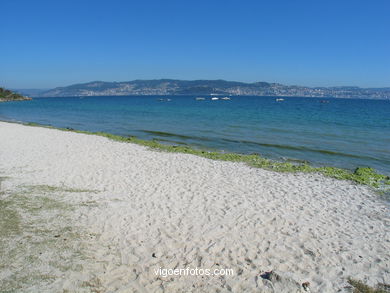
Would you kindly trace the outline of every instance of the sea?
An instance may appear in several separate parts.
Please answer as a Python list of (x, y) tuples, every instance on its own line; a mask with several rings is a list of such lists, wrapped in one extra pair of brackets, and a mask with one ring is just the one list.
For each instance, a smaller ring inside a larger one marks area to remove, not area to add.
[(280, 161), (307, 162), (315, 166), (333, 166), (353, 170), (358, 167), (371, 167), (383, 174), (390, 175), (390, 100), (382, 100), (288, 97), (277, 97), (231, 96), (229, 100), (212, 100), (210, 96), (204, 96), (205, 100), (197, 100), (195, 96), (101, 96), (91, 97), (35, 98), (31, 101), (11, 102), (0, 103), (0, 120), (18, 122), (32, 122), (57, 127), (70, 128), (95, 132), (100, 131), (125, 136), (135, 136), (142, 139), (158, 141), (165, 144), (186, 145), (196, 148), (214, 151), (250, 154), (256, 153), (268, 158)]

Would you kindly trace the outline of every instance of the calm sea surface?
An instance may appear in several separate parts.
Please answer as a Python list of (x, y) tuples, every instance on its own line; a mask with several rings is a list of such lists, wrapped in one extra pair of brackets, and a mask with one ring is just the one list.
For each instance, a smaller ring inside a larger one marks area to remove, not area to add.
[(206, 101), (196, 101), (195, 97), (183, 96), (164, 97), (152, 96), (125, 96), (123, 97), (108, 97), (36, 98), (32, 101), (0, 103), (0, 120), (32, 122), (60, 127), (69, 127), (80, 130), (101, 131), (126, 136), (135, 136), (145, 139), (155, 139), (167, 144), (184, 144), (206, 149), (245, 153), (258, 153), (266, 157), (279, 160), (291, 159), (308, 161), (314, 165), (328, 165), (351, 169), (361, 166), (370, 166), (383, 173), (390, 175), (390, 100), (324, 99), (330, 102), (325, 104), (316, 98), (286, 98), (281, 102), (277, 102), (275, 97), (231, 97), (230, 101), (211, 101), (209, 96)]

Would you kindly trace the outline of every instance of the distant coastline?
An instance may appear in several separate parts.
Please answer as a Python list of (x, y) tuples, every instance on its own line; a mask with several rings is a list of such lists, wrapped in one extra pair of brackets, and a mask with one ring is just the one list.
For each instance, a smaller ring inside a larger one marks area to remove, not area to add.
[(159, 79), (157, 80), (137, 80), (121, 82), (113, 82), (97, 81), (60, 87), (48, 90), (17, 90), (19, 93), (36, 97), (64, 97), (87, 96), (119, 96), (136, 95), (140, 96), (155, 95), (217, 95), (250, 96), (269, 96), (302, 97), (337, 98), (381, 99), (390, 99), (390, 87), (384, 88), (363, 88), (350, 86), (338, 87), (309, 87), (293, 85), (285, 85), (277, 83), (260, 82), (248, 83), (232, 81), (218, 80), (191, 80)]

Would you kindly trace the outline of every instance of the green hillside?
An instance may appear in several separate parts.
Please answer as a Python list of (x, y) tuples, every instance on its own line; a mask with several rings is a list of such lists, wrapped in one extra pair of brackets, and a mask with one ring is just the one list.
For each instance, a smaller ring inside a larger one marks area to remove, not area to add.
[(0, 102), (9, 101), (14, 101), (27, 100), (31, 100), (31, 98), (23, 96), (6, 89), (0, 87)]

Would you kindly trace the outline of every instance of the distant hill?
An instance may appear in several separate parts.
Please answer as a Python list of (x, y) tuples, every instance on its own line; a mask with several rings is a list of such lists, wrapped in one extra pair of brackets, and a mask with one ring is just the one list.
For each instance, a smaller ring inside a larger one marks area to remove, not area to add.
[(48, 97), (94, 96), (114, 96), (137, 95), (232, 95), (255, 96), (289, 96), (312, 97), (358, 98), (379, 99), (390, 99), (390, 88), (370, 88), (348, 87), (316, 87), (290, 86), (277, 83), (257, 82), (253, 83), (219, 80), (196, 80), (190, 81), (184, 80), (160, 79), (158, 80), (137, 80), (125, 82), (112, 82), (96, 81), (55, 88), (38, 94), (37, 96)]
[(0, 102), (11, 101), (32, 100), (31, 99), (31, 98), (24, 96), (21, 95), (6, 89), (0, 87)]
[(10, 89), (17, 93), (26, 96), (39, 96), (44, 93), (48, 91), (50, 89), (46, 88), (48, 89)]

